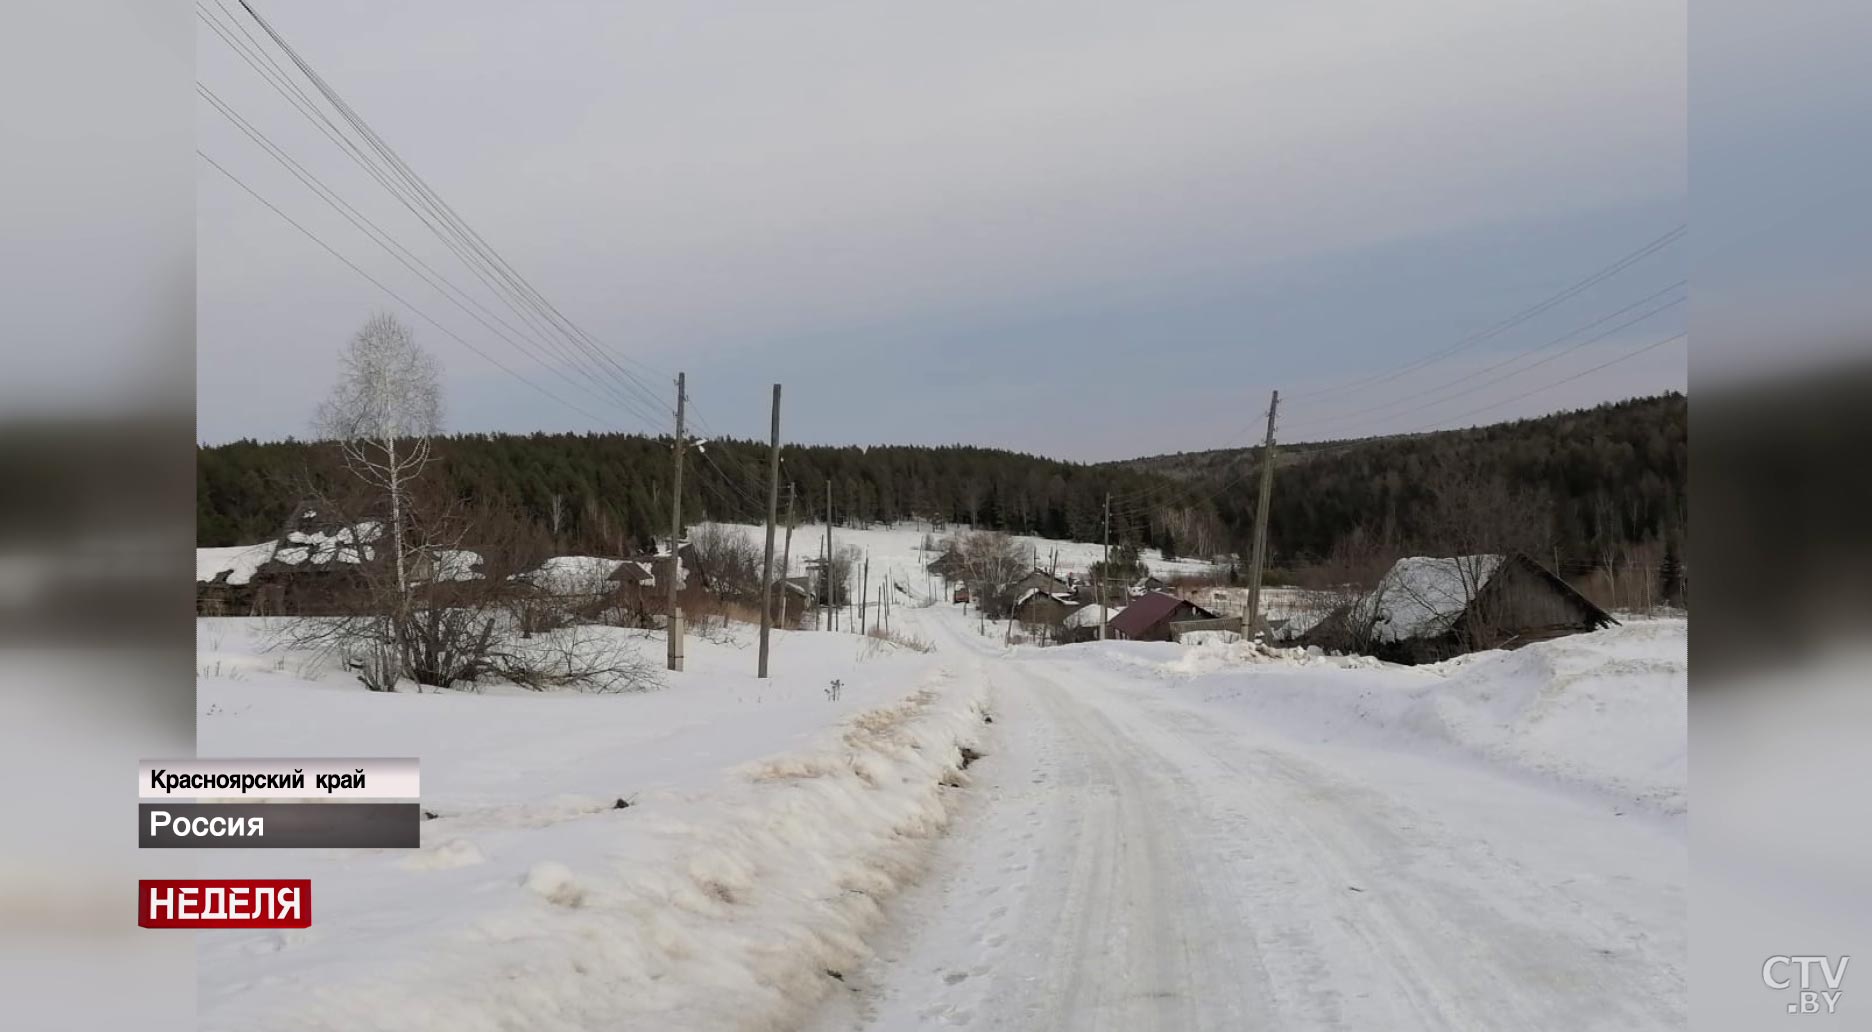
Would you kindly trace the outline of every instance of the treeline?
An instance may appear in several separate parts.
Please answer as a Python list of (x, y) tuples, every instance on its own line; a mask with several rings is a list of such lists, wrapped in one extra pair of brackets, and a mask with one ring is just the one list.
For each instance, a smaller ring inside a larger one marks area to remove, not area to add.
[[(1605, 565), (1651, 545), (1683, 547), (1687, 543), (1688, 403), (1684, 394), (1672, 393), (1466, 430), (1297, 446), (1278, 451), (1269, 544), (1277, 561), (1294, 566), (1325, 559), (1354, 533), (1434, 553), (1458, 547), (1446, 522), (1450, 506), (1437, 504), (1437, 496), (1458, 481), (1471, 491), (1477, 482), (1501, 489), (1533, 511), (1538, 526), (1527, 543), (1545, 561), (1559, 555), (1562, 566)], [(1258, 449), (1228, 449), (1130, 460), (1117, 466), (1172, 476), (1197, 496), (1234, 484), (1217, 494), (1216, 512), (1233, 540), (1246, 540), (1253, 521), (1253, 489), (1259, 470)]]
[[(1277, 465), (1269, 548), (1277, 566), (1322, 562), (1349, 539), (1385, 541), (1433, 552), (1462, 545), (1449, 526), (1449, 494), (1484, 482), (1545, 528), (1529, 544), (1566, 565), (1628, 563), (1637, 546), (1666, 541), (1680, 547), (1686, 535), (1687, 399), (1671, 394), (1470, 430), (1283, 449)], [(841, 524), (933, 520), (1058, 538), (1100, 540), (1107, 492), (1114, 499), (1112, 538), (1199, 557), (1239, 553), (1251, 537), (1257, 452), (1247, 448), (1086, 465), (973, 446), (787, 446), (782, 482), (796, 486), (795, 514), (800, 523), (824, 518), (829, 480), (833, 520)], [(668, 535), (671, 478), (670, 439), (598, 434), (473, 435), (447, 436), (434, 443), (438, 460), (424, 476), (458, 497), (521, 512), (566, 551), (629, 555)], [(329, 484), (337, 474), (329, 444), (241, 441), (198, 450), (198, 543), (204, 546), (248, 543), (276, 535), (307, 482)], [(759, 523), (765, 513), (768, 457), (764, 443), (716, 439), (689, 453), (684, 482), (684, 518)]]
[[(1105, 492), (1140, 493), (1170, 482), (1146, 472), (1088, 466), (998, 450), (972, 447), (846, 446), (788, 445), (782, 475), (795, 490), (794, 517), (801, 523), (824, 519), (829, 481), (833, 519), (841, 524), (926, 520), (970, 524), (1059, 538), (1095, 539), (1101, 532)], [(458, 497), (520, 509), (569, 552), (630, 553), (668, 536), (672, 478), (669, 437), (544, 433), (528, 435), (452, 435), (434, 441), (436, 460), (423, 474)], [(309, 483), (322, 489), (339, 483), (332, 445), (294, 441), (261, 443), (245, 440), (198, 450), (198, 544), (205, 546), (245, 543), (275, 536)], [(717, 438), (687, 452), (683, 485), (685, 521), (763, 521), (767, 502), (769, 457), (766, 444)], [(781, 489), (782, 519), (788, 507), (789, 490)]]

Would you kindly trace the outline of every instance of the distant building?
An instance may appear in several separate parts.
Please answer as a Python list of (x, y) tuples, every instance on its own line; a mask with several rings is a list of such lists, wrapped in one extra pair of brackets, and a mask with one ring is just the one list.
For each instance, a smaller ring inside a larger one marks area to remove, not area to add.
[(252, 568), (248, 581), (251, 590), (246, 596), (250, 612), (259, 615), (334, 615), (354, 610), (366, 587), (366, 578), (388, 561), (390, 549), (379, 550), (378, 543), (385, 533), (382, 523), (372, 520), (349, 522), (336, 519), (316, 505), (305, 503), (295, 509), (262, 561)]
[(1123, 611), (1123, 606), (1108, 606), (1103, 608), (1095, 604), (1084, 605), (1068, 614), (1063, 620), (1059, 640), (1063, 642), (1080, 642), (1098, 640), (1102, 616), (1107, 621)]
[(1298, 642), (1343, 651), (1357, 651), (1404, 663), (1431, 662), (1482, 649), (1506, 648), (1616, 625), (1617, 621), (1552, 572), (1524, 554), (1445, 557), (1413, 557), (1399, 560), (1369, 593), (1329, 613), (1294, 637)]
[(965, 563), (959, 553), (949, 549), (926, 565), (928, 572), (940, 578), (946, 582), (963, 580)]
[(1017, 597), (1029, 591), (1039, 591), (1051, 594), (1071, 593), (1073, 589), (1072, 583), (1037, 568), (1010, 585), (1010, 591)]
[(1067, 616), (1079, 607), (1070, 600), (1070, 594), (1063, 597), (1059, 594), (1049, 593), (1036, 587), (1027, 589), (1016, 598), (1011, 611), (1013, 618), (1023, 624), (1038, 628), (1059, 628)]
[(1219, 618), (1214, 612), (1167, 593), (1149, 591), (1130, 601), (1118, 615), (1111, 618), (1108, 624), (1108, 637), (1139, 641), (1167, 641), (1175, 638), (1171, 623), (1194, 620), (1211, 620)]
[(1146, 574), (1130, 585), (1127, 591), (1128, 597), (1135, 598), (1141, 596), (1147, 592), (1160, 591), (1165, 588), (1165, 582), (1159, 578), (1153, 575)]

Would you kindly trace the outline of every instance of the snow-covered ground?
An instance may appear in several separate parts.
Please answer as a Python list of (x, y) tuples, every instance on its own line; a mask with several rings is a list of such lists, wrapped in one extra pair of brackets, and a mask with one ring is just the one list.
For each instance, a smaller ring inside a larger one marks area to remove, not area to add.
[[(426, 822), (420, 851), (218, 851), (201, 862), (203, 873), (313, 879), (316, 923), (308, 930), (203, 933), (200, 938), (202, 1028), (220, 1029), (712, 1029), (785, 1027), (837, 982), (825, 972), (857, 965), (883, 902), (918, 871), (930, 844), (948, 822), (961, 753), (980, 733), (981, 682), (922, 654), (850, 635), (776, 632), (771, 680), (756, 680), (753, 646), (689, 640), (686, 667), (659, 693), (600, 695), (519, 691), (369, 694), (342, 673), (258, 650), (254, 619), (200, 620), (199, 738), (202, 755), (414, 755), (422, 758)], [(825, 693), (832, 677), (844, 681), (837, 702)]]
[[(1613, 745), (1590, 740), (1640, 710), (1653, 714), (1620, 742), (1654, 758), (1682, 755), (1682, 626), (1660, 625), (1471, 659), (1462, 670), (1426, 671), (1311, 656), (1119, 643), (1013, 650), (986, 666), (996, 730), (955, 834), (938, 846), (934, 877), (905, 896), (871, 963), (807, 1026), (814, 1032), (960, 1027), (1007, 1030), (1377, 1029), (1439, 1030), (1683, 1028), (1685, 1021), (1687, 851), (1684, 824), (1662, 799), (1646, 810), (1520, 769), (1564, 754), (1569, 770), (1605, 771)], [(1485, 713), (1440, 727), (1395, 720), (1440, 684)], [(953, 621), (938, 648), (994, 651), (994, 645)], [(1468, 747), (1503, 746), (1483, 763), (1450, 748), (1452, 728)], [(1608, 700), (1655, 691), (1660, 700)]]
[[(202, 1026), (219, 1029), (1009, 1029), (1586, 1029), (1676, 1026), (1684, 1022), (1684, 621), (1639, 621), (1607, 631), (1418, 669), (1262, 647), (1211, 634), (1201, 645), (1110, 642), (1010, 649), (950, 604), (919, 607), (899, 595), (892, 625), (935, 643), (930, 654), (890, 648), (844, 633), (777, 632), (772, 681), (754, 680), (752, 646), (690, 641), (687, 670), (660, 693), (600, 696), (519, 692), (370, 695), (341, 674), (257, 651), (252, 620), (201, 620), (201, 745), (207, 755), (420, 755), (428, 820), (421, 851), (211, 853), (204, 869), (315, 880), (316, 922), (308, 931), (202, 933)], [(835, 532), (835, 541), (872, 547), (873, 572), (918, 573), (920, 530)], [(985, 755), (959, 773), (963, 744)]]
[(1380, 745), (1485, 761), (1498, 772), (1544, 779), (1669, 818), (1685, 811), (1687, 672), (1685, 619), (1632, 619), (1621, 627), (1534, 644), (1518, 650), (1473, 654), (1430, 666), (1398, 667), (1360, 656), (1340, 657), (1294, 648), (1269, 648), (1219, 633), (1196, 645), (1112, 641), (1087, 653), (1103, 667), (1160, 679), (1164, 690), (1178, 698), (1240, 711), (1266, 727), (1281, 728), (1310, 741)]

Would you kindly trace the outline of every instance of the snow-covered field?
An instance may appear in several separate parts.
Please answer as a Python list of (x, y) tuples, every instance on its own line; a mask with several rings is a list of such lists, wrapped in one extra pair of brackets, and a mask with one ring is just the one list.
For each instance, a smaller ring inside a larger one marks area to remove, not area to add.
[[(342, 674), (258, 650), (252, 619), (200, 620), (200, 740), (204, 755), (420, 755), (427, 811), (420, 851), (212, 852), (203, 873), (314, 879), (316, 923), (308, 931), (201, 933), (203, 1027), (218, 1029), (1036, 1029), (1592, 1029), (1682, 1025), (1684, 953), (1684, 620), (1658, 620), (1417, 669), (1262, 647), (1211, 634), (1202, 644), (1120, 643), (1006, 648), (957, 607), (898, 598), (891, 622), (937, 646), (922, 654), (839, 633), (777, 632), (773, 680), (756, 681), (752, 645), (689, 641), (688, 668), (660, 692), (623, 696), (519, 691), (371, 695)], [(919, 574), (921, 530), (835, 531), (835, 541), (872, 548), (873, 576)], [(1061, 566), (1096, 558), (1097, 546), (1062, 547)], [(985, 755), (961, 773), (962, 745)]]
[[(887, 571), (909, 590), (922, 594), (941, 590), (939, 580), (931, 588), (924, 567), (942, 553), (922, 549), (926, 538), (937, 547), (944, 538), (968, 532), (966, 527), (955, 525), (931, 531), (925, 524), (907, 522), (887, 527), (858, 528), (833, 527), (833, 548), (856, 547), (870, 556), (872, 582), (880, 581)], [(1041, 569), (1053, 568), (1055, 561), (1060, 577), (1069, 572), (1083, 574), (1104, 555), (1101, 544), (1012, 535)], [(801, 524), (793, 530), (790, 572), (796, 575), (803, 572), (802, 561), (819, 556), (825, 537), (824, 524)], [(1152, 572), (1161, 576), (1211, 573), (1215, 567), (1208, 561), (1186, 558), (1166, 562), (1155, 549), (1144, 549), (1140, 556)], [(759, 525), (714, 524), (743, 533), (757, 543), (764, 541), (764, 529)], [(776, 534), (776, 555), (781, 554), (783, 530)]]

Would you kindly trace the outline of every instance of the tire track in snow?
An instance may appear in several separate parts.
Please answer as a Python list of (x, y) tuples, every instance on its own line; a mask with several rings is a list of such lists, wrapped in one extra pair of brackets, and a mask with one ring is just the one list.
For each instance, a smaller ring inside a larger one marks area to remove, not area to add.
[[(945, 851), (950, 884), (920, 895), (903, 936), (859, 987), (867, 1007), (814, 1027), (889, 1030), (947, 1025), (999, 1029), (1564, 1029), (1672, 1027), (1684, 1024), (1682, 836), (1623, 821), (1572, 798), (1420, 756), (1344, 747), (1316, 748), (1164, 696), (1164, 685), (1135, 685), (1120, 674), (1060, 655), (1023, 650), (984, 658), (1001, 744), (981, 782), (986, 797)], [(1010, 930), (990, 937), (957, 934), (981, 918), (959, 887), (995, 881), (994, 862), (1021, 806), (1037, 816), (1036, 876), (996, 885)], [(988, 652), (966, 632), (944, 626), (946, 648)], [(940, 984), (933, 976), (971, 966), (993, 975)]]

